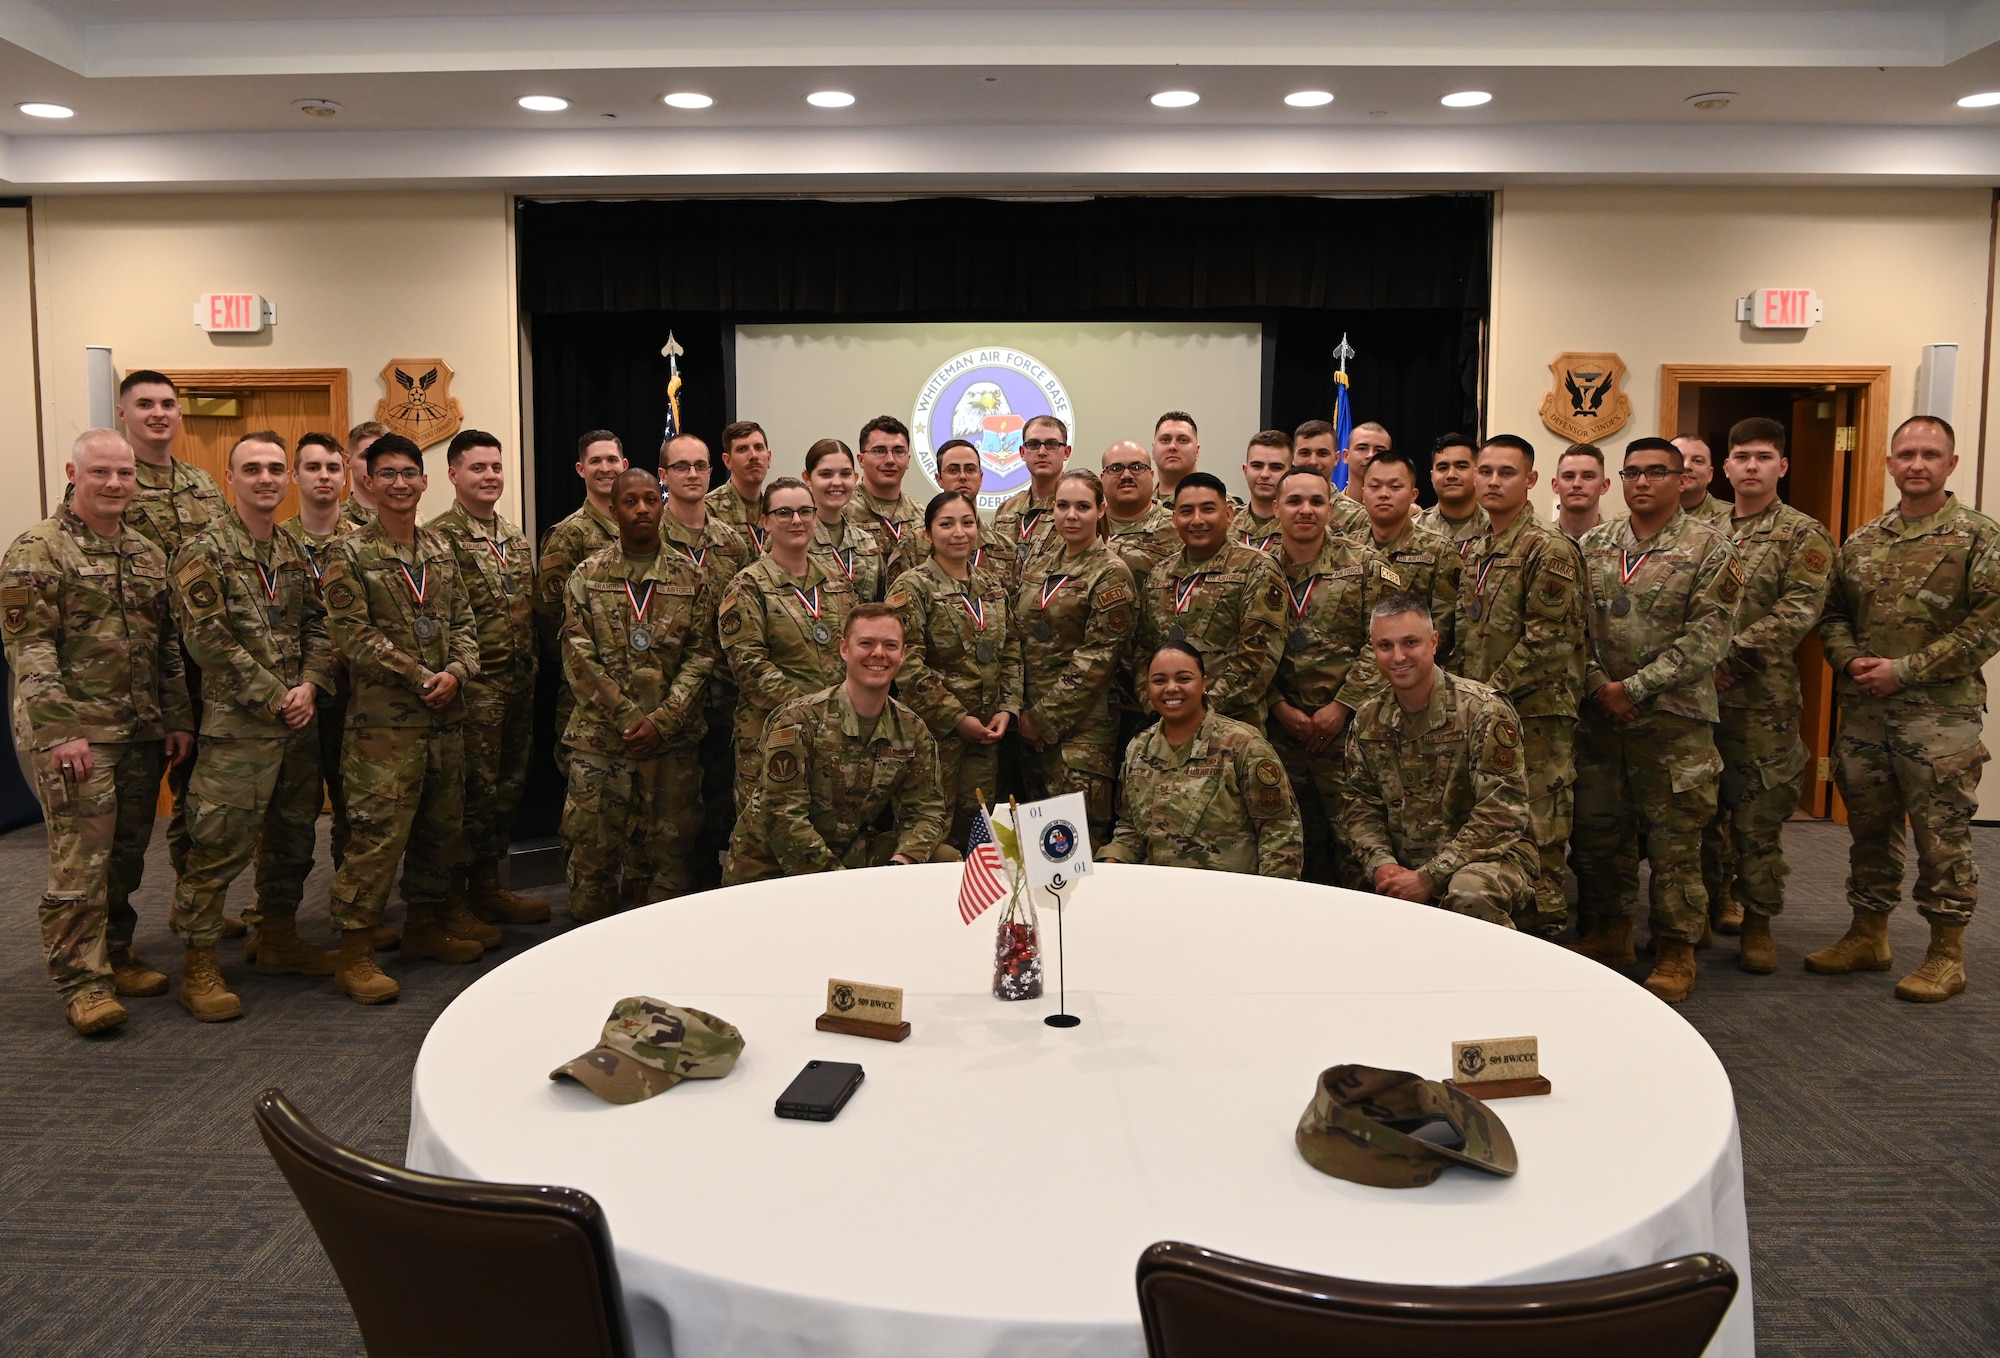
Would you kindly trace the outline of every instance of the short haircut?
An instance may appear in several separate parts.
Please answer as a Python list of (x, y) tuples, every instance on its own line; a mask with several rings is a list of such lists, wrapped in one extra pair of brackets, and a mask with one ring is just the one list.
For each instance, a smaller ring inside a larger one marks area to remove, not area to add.
[(1461, 447), (1474, 451), (1478, 446), (1472, 437), (1458, 432), (1448, 432), (1439, 436), (1433, 441), (1431, 453), (1433, 459), (1448, 448)]
[(308, 432), (300, 437), (296, 446), (293, 462), (295, 468), (308, 447), (318, 447), (326, 450), (339, 457), (344, 457), (344, 449), (338, 440), (334, 435), (322, 432)]
[(119, 388), (119, 395), (121, 399), (135, 387), (141, 385), (164, 385), (174, 392), (177, 400), (180, 394), (177, 385), (168, 377), (159, 371), (147, 369), (137, 369), (127, 374), (121, 382)]
[(1676, 470), (1685, 470), (1685, 459), (1682, 450), (1669, 440), (1654, 436), (1644, 436), (1628, 442), (1624, 451), (1624, 459), (1628, 461), (1636, 453), (1646, 451), (1662, 451), (1671, 455)]
[(780, 476), (767, 482), (760, 493), (759, 508), (760, 517), (769, 514), (772, 500), (777, 493), (790, 490), (803, 491), (811, 500), (811, 489), (802, 479), (790, 476)]
[(1248, 441), (1246, 448), (1246, 458), (1250, 449), (1261, 447), (1283, 448), (1289, 455), (1293, 447), (1293, 440), (1290, 435), (1279, 429), (1265, 429), (1253, 435)]
[(1336, 435), (1336, 430), (1333, 424), (1323, 419), (1313, 419), (1300, 424), (1293, 432), (1294, 445), (1309, 439)]
[(1402, 592), (1388, 595), (1378, 600), (1371, 611), (1371, 621), (1385, 619), (1413, 613), (1422, 617), (1427, 625), (1435, 626), (1429, 602), (1417, 593)]
[(1370, 420), (1353, 425), (1350, 434), (1366, 429), (1371, 429), (1381, 433), (1386, 437), (1390, 437), (1390, 431), (1379, 421)]
[(353, 426), (349, 429), (347, 446), (351, 448), (364, 439), (379, 438), (390, 432), (386, 425), (377, 420), (367, 420)]
[(804, 466), (807, 473), (813, 472), (819, 463), (829, 457), (837, 454), (846, 458), (852, 467), (857, 465), (852, 449), (838, 439), (823, 438), (810, 445), (805, 455)]
[(700, 446), (705, 457), (710, 453), (705, 440), (694, 434), (682, 431), (663, 441), (659, 450), (661, 459), (660, 471), (665, 471), (665, 459), (670, 448), (677, 443), (692, 442)]
[(1559, 465), (1562, 460), (1572, 456), (1582, 456), (1594, 459), (1602, 469), (1605, 465), (1605, 458), (1601, 449), (1595, 443), (1571, 443), (1558, 458)]
[(490, 447), (498, 451), (503, 447), (498, 437), (486, 431), (475, 429), (463, 429), (451, 439), (447, 449), (447, 465), (452, 466), (458, 465), (466, 452), (474, 448)]
[(954, 450), (962, 448), (973, 454), (976, 461), (978, 457), (978, 449), (969, 441), (962, 438), (953, 438), (947, 440), (936, 448), (936, 461), (941, 465), (946, 455)]
[(70, 460), (75, 461), (92, 443), (103, 442), (114, 442), (130, 451), (129, 443), (125, 436), (113, 429), (101, 428), (91, 428), (79, 434), (72, 444)]
[(582, 461), (589, 447), (595, 443), (608, 442), (616, 446), (621, 457), (625, 454), (622, 439), (613, 431), (606, 429), (592, 429), (579, 436), (577, 447), (578, 461)]
[(1945, 419), (1933, 415), (1921, 414), (1910, 417), (1898, 425), (1891, 435), (1891, 444), (1906, 429), (1913, 425), (1922, 423), (1935, 426), (1944, 433), (1948, 447), (1955, 452), (1955, 432), (1951, 424)]
[(1287, 470), (1281, 478), (1278, 487), (1278, 493), (1282, 496), (1286, 483), (1291, 479), (1298, 476), (1311, 477), (1324, 488), (1331, 491), (1331, 487), (1326, 474), (1315, 467), (1295, 465)]
[(1195, 471), (1188, 474), (1181, 479), (1174, 491), (1173, 501), (1176, 505), (1186, 492), (1193, 489), (1211, 489), (1226, 506), (1228, 502), (1227, 488), (1220, 479), (1210, 473)]
[(1064, 421), (1052, 414), (1041, 414), (1029, 418), (1023, 426), (1023, 436), (1037, 424), (1050, 424), (1056, 427), (1065, 444), (1069, 441), (1068, 427)]
[(883, 414), (872, 418), (863, 425), (857, 437), (857, 447), (865, 447), (870, 435), (878, 432), (900, 437), (907, 444), (910, 440), (910, 430), (905, 423), (893, 415)]
[(842, 631), (843, 640), (851, 635), (857, 624), (866, 621), (885, 618), (894, 621), (901, 630), (903, 626), (901, 614), (895, 608), (884, 602), (864, 602), (855, 606), (845, 620)]
[(937, 517), (955, 502), (963, 504), (974, 513), (976, 519), (978, 512), (977, 500), (969, 493), (957, 490), (946, 490), (935, 496), (928, 502), (925, 512), (925, 527), (927, 531), (932, 528)]
[(367, 469), (372, 478), (380, 458), (392, 455), (402, 455), (415, 462), (419, 467), (423, 466), (421, 451), (413, 441), (399, 434), (389, 433), (383, 435), (370, 445), (364, 456)]
[(643, 468), (629, 468), (615, 477), (610, 490), (610, 495), (614, 503), (622, 486), (635, 477), (640, 483), (658, 491), (660, 487), (655, 473)]
[(1732, 425), (1727, 436), (1728, 447), (1733, 451), (1736, 447), (1755, 442), (1769, 442), (1781, 456), (1786, 453), (1788, 433), (1784, 424), (1774, 419), (1763, 417), (1749, 417)]
[(1160, 643), (1147, 658), (1146, 671), (1149, 674), (1153, 662), (1161, 655), (1169, 652), (1186, 656), (1192, 660), (1198, 673), (1206, 677), (1205, 663), (1202, 653), (1195, 644), (1187, 641), (1169, 641)]
[(267, 429), (243, 433), (233, 444), (225, 460), (225, 466), (233, 466), (235, 451), (248, 443), (261, 443), (275, 446), (283, 456), (287, 453), (286, 439), (276, 431)]
[(1497, 447), (1510, 449), (1520, 453), (1526, 466), (1532, 467), (1535, 459), (1535, 452), (1532, 443), (1521, 436), (1503, 433), (1490, 436), (1480, 446), (1481, 450)]
[(1371, 474), (1376, 468), (1389, 465), (1402, 465), (1408, 473), (1413, 487), (1424, 485), (1424, 478), (1418, 467), (1414, 456), (1407, 450), (1392, 447), (1375, 454), (1369, 463), (1368, 469)]
[(760, 424), (753, 421), (736, 421), (725, 426), (720, 435), (724, 456), (731, 452), (734, 444), (755, 435), (764, 437), (768, 445), (768, 436)]
[(1161, 415), (1156, 421), (1154, 429), (1155, 435), (1166, 422), (1181, 422), (1187, 424), (1192, 432), (1198, 434), (1198, 427), (1192, 415), (1184, 411), (1172, 410)]

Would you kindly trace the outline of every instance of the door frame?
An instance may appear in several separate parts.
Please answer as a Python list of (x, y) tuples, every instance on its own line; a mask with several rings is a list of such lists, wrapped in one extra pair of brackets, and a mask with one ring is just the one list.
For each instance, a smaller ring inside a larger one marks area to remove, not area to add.
[(331, 410), (338, 426), (328, 431), (344, 443), (352, 421), (349, 400), (349, 373), (347, 368), (320, 368), (218, 369), (161, 369), (177, 389), (199, 391), (209, 388), (250, 389), (322, 388), (329, 389)]
[(1849, 480), (1856, 496), (1847, 509), (1850, 524), (1857, 528), (1883, 513), (1889, 428), (1891, 367), (1871, 365), (1737, 365), (1661, 364), (1659, 420), (1661, 438), (1678, 438), (1681, 388), (1724, 386), (1757, 387), (1830, 386), (1863, 387), (1856, 421), (1857, 437), (1854, 471)]

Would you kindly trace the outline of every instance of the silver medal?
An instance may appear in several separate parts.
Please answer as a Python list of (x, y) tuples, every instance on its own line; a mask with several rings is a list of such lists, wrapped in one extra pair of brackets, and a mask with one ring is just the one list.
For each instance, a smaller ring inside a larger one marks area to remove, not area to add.
[(1472, 621), (1476, 623), (1482, 620), (1484, 613), (1483, 600), (1476, 600), (1471, 604), (1469, 615)]
[(630, 631), (628, 641), (631, 649), (640, 652), (648, 651), (653, 643), (653, 636), (649, 629), (643, 626), (635, 626)]
[(975, 655), (978, 662), (982, 665), (991, 664), (994, 658), (994, 649), (990, 641), (982, 640), (975, 645)]
[(1187, 638), (1187, 633), (1183, 627), (1177, 624), (1171, 627), (1167, 635), (1168, 641), (1177, 644), (1184, 643)]
[(1610, 611), (1614, 616), (1623, 617), (1630, 613), (1632, 606), (1630, 596), (1619, 596), (1611, 602)]
[(1293, 653), (1304, 652), (1311, 644), (1311, 637), (1305, 628), (1301, 627), (1293, 630), (1287, 638), (1287, 646)]
[(1037, 620), (1034, 626), (1034, 634), (1036, 639), (1041, 642), (1047, 642), (1052, 639), (1053, 631), (1052, 627), (1048, 620), (1044, 618)]
[(824, 645), (830, 641), (832, 635), (830, 630), (823, 622), (814, 624), (811, 635), (816, 643)]
[(284, 626), (286, 619), (286, 612), (285, 607), (273, 604), (267, 610), (267, 617), (271, 627), (276, 628)]
[(421, 640), (430, 640), (437, 634), (438, 628), (437, 622), (432, 616), (419, 614), (415, 620), (413, 629), (417, 637)]

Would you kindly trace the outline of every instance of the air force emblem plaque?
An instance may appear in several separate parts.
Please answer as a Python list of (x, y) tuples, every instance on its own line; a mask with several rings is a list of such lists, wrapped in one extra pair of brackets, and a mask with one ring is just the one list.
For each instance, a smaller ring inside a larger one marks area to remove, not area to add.
[(919, 389), (911, 421), (913, 453), (935, 483), (938, 446), (954, 438), (966, 439), (979, 451), (984, 478), (978, 498), (981, 509), (992, 509), (1029, 484), (1029, 472), (1020, 450), (1027, 421), (1039, 415), (1053, 415), (1072, 427), (1072, 405), (1063, 384), (1047, 366), (1032, 356), (1001, 345), (966, 350), (941, 364)]
[(409, 358), (392, 360), (380, 373), (387, 393), (377, 404), (375, 418), (395, 433), (408, 438), (422, 450), (451, 438), (461, 427), (463, 416), (462, 404), (449, 394), (454, 371), (442, 358)]
[(1547, 428), (1575, 443), (1592, 443), (1623, 428), (1631, 417), (1631, 403), (1622, 386), (1627, 367), (1615, 353), (1563, 353), (1549, 365), (1553, 376), (1552, 388), (1545, 396), (1539, 411)]

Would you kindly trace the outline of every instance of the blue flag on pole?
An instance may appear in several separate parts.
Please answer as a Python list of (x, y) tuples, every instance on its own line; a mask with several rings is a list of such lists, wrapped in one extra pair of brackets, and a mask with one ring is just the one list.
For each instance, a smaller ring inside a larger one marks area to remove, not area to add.
[(1336, 374), (1336, 406), (1334, 418), (1336, 446), (1342, 456), (1332, 468), (1330, 479), (1335, 490), (1344, 490), (1348, 483), (1349, 475), (1345, 455), (1349, 443), (1353, 425), (1348, 375), (1343, 371)]

